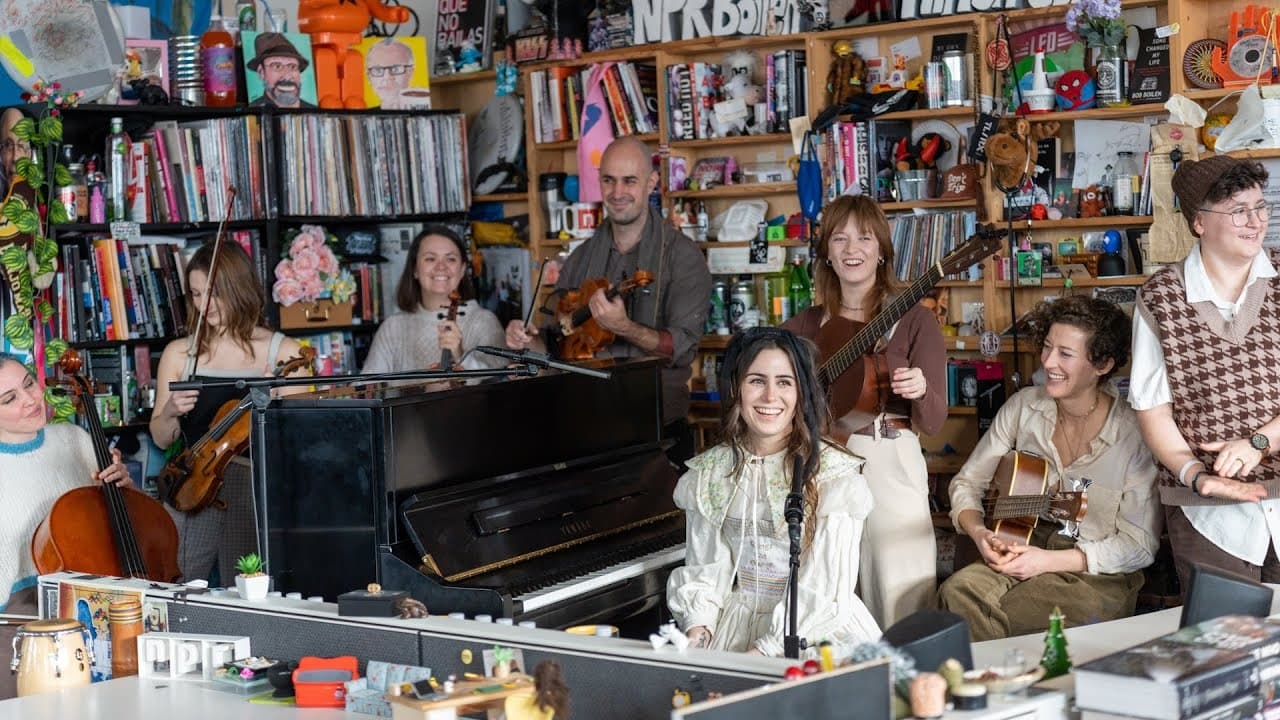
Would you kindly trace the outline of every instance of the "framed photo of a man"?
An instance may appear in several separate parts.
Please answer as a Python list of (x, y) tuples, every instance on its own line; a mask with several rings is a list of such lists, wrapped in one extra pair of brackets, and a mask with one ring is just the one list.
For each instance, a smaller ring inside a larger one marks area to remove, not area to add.
[(363, 54), (366, 77), (364, 94), (367, 107), (387, 109), (430, 109), (429, 70), (426, 59), (426, 38), (418, 36), (401, 37), (372, 37), (363, 39), (356, 47)]
[(315, 108), (317, 100), (316, 84), (311, 62), (312, 58), (310, 36), (303, 33), (252, 32), (241, 32), (244, 48), (254, 48), (251, 56), (246, 51), (246, 89), (250, 106), (274, 105), (278, 107), (301, 108)]

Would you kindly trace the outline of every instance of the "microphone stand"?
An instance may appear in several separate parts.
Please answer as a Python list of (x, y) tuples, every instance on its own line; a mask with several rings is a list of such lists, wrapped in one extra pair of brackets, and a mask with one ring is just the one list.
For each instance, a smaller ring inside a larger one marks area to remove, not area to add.
[(791, 491), (786, 497), (784, 508), (784, 517), (788, 527), (790, 562), (788, 586), (787, 625), (783, 641), (784, 647), (784, 656), (791, 659), (799, 659), (801, 650), (808, 645), (798, 634), (798, 576), (802, 543), (802, 525), (804, 520), (802, 467), (804, 459), (798, 456), (794, 460)]
[(260, 456), (266, 445), (265, 411), (272, 401), (271, 388), (286, 386), (326, 384), (339, 385), (378, 381), (411, 380), (429, 380), (436, 381), (517, 375), (536, 376), (540, 370), (535, 363), (526, 363), (520, 368), (465, 370), (427, 370), (392, 373), (334, 376), (238, 378), (222, 380), (193, 380), (169, 383), (171, 391), (226, 387), (248, 389), (253, 411), (253, 436), (250, 443), (250, 456), (253, 478), (253, 507), (259, 553), (266, 567), (270, 567), (270, 551), (265, 524), (261, 521), (268, 515), (266, 470), (264, 458)]

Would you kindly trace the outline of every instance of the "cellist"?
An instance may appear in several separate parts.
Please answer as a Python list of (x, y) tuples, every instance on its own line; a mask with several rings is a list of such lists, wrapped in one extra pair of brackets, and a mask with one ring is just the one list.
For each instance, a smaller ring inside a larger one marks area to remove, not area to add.
[[(936, 549), (928, 499), (928, 474), (917, 433), (937, 433), (947, 416), (945, 344), (933, 313), (917, 303), (892, 328), (878, 369), (887, 376), (875, 418), (863, 428), (851, 428), (847, 448), (867, 460), (863, 471), (869, 480), (876, 507), (867, 521), (860, 568), (859, 593), (881, 627), (890, 627), (898, 620), (932, 604), (936, 585)], [(808, 340), (846, 325), (852, 329), (870, 321), (890, 302), (897, 287), (890, 227), (878, 204), (865, 196), (841, 196), (823, 208), (814, 274), (820, 304), (795, 316), (783, 326)]]
[[(299, 342), (267, 328), (265, 320), (266, 295), (247, 253), (235, 242), (212, 243), (199, 248), (186, 267), (187, 310), (190, 326), (203, 328), (196, 343), (191, 335), (170, 342), (163, 351), (156, 374), (157, 386), (155, 409), (149, 427), (155, 444), (163, 450), (181, 439), (188, 448), (204, 435), (222, 404), (242, 397), (246, 392), (231, 387), (170, 392), (168, 383), (181, 380), (221, 380), (231, 378), (254, 378), (272, 375), (276, 364), (299, 354)], [(179, 565), (185, 580), (209, 578), (216, 559), (222, 586), (234, 584), (236, 558), (258, 550), (249, 459), (240, 457), (228, 465), (218, 497), (221, 502), (195, 514), (182, 513), (166, 505), (179, 531)], [(194, 374), (185, 378), (187, 367), (194, 367)], [(210, 274), (214, 279), (212, 291), (209, 286)], [(216, 248), (217, 262), (211, 273)]]
[[(132, 480), (116, 449), (111, 450), (111, 464), (99, 473), (90, 435), (77, 425), (69, 423), (48, 424), (48, 415), (42, 387), (18, 356), (0, 352), (0, 497), (4, 497), (4, 521), (0, 523), (0, 612), (33, 615), (37, 612), (36, 572), (31, 553), (31, 539), (36, 528), (49, 514), (56, 500), (67, 491), (99, 481), (130, 488)], [(0, 699), (13, 698), (16, 693), (14, 675), (0, 672)], [(9, 648), (17, 626), (0, 624), (0, 647)]]
[[(649, 286), (628, 296), (609, 299), (602, 288), (588, 299), (591, 315), (601, 327), (613, 333), (618, 341), (597, 353), (597, 357), (661, 356), (668, 361), (662, 372), (662, 407), (663, 437), (677, 441), (667, 456), (680, 467), (694, 452), (692, 433), (686, 419), (689, 408), (688, 381), (709, 306), (711, 279), (704, 257), (692, 240), (669, 224), (648, 201), (660, 177), (652, 165), (652, 151), (642, 142), (630, 136), (615, 139), (604, 151), (599, 168), (599, 189), (608, 214), (593, 235), (568, 257), (557, 281), (557, 288), (578, 289), (587, 279), (604, 278), (615, 287), (641, 269), (653, 273), (655, 281)], [(513, 319), (506, 329), (506, 342), (509, 348), (546, 350), (538, 328)]]

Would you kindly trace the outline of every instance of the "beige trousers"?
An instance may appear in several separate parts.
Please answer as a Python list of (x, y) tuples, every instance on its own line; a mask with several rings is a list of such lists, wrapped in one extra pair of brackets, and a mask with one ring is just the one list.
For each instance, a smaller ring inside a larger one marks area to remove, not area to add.
[(850, 436), (847, 447), (866, 460), (863, 470), (874, 499), (874, 507), (866, 523), (860, 553), (859, 596), (883, 630), (910, 614), (933, 606), (936, 584), (936, 547), (928, 496), (928, 476), (926, 464), (917, 435), (910, 430), (901, 430), (895, 439), (855, 435)]

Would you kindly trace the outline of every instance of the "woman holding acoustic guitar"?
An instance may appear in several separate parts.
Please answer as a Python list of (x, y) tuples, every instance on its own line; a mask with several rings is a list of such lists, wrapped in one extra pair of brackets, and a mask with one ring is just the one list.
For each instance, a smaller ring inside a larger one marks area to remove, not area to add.
[[(217, 252), (217, 267), (211, 272), (215, 251), (213, 242), (200, 248), (189, 261), (186, 271), (188, 325), (195, 325), (199, 312), (207, 306), (197, 348), (191, 347), (190, 336), (170, 342), (163, 352), (156, 374), (157, 396), (150, 429), (155, 445), (164, 450), (181, 440), (185, 447), (192, 447), (209, 429), (223, 404), (243, 398), (245, 391), (229, 387), (170, 392), (168, 383), (180, 380), (224, 380), (230, 378), (256, 378), (272, 375), (278, 363), (299, 354), (301, 347), (297, 341), (265, 327), (266, 294), (247, 253), (236, 242), (223, 242)], [(179, 565), (185, 580), (207, 579), (216, 559), (223, 586), (234, 584), (236, 558), (257, 550), (250, 467), (247, 458), (236, 458), (226, 466), (216, 504), (191, 515), (167, 507), (179, 531)], [(193, 377), (185, 378), (190, 351), (196, 351)], [(208, 285), (212, 273), (214, 288)]]
[[(69, 490), (92, 484), (96, 480), (128, 488), (133, 483), (117, 449), (111, 451), (111, 464), (100, 473), (89, 433), (69, 422), (49, 425), (43, 388), (18, 357), (0, 352), (0, 495), (5, 501), (5, 521), (0, 524), (0, 612), (34, 615), (36, 611), (36, 569), (32, 558), (31, 541), (37, 527), (49, 514), (56, 500)], [(0, 699), (13, 698), (16, 692), (13, 675), (0, 672)], [(0, 629), (0, 647), (9, 648), (17, 626), (3, 625)]]
[[(860, 595), (881, 627), (888, 627), (900, 619), (932, 604), (936, 585), (936, 550), (928, 500), (927, 469), (916, 431), (931, 434), (938, 431), (947, 417), (945, 346), (934, 312), (916, 303), (891, 326), (885, 352), (866, 355), (863, 388), (871, 388), (871, 408), (857, 409), (835, 420), (834, 435), (847, 438), (847, 448), (867, 461), (862, 471), (869, 478), (876, 509), (868, 519), (861, 560)], [(862, 325), (873, 320), (891, 301), (898, 287), (894, 272), (894, 252), (888, 222), (877, 204), (865, 196), (842, 196), (823, 208), (821, 232), (814, 265), (819, 304), (795, 316), (783, 326), (818, 343), (821, 361), (827, 361)], [(833, 413), (839, 413), (842, 398), (832, 396)]]
[[(1141, 434), (1134, 412), (1107, 380), (1130, 358), (1130, 319), (1115, 304), (1076, 295), (1040, 304), (1033, 312), (1034, 338), (1040, 345), (1044, 384), (1021, 389), (1001, 407), (993, 422), (951, 484), (951, 516), (957, 530), (973, 539), (983, 561), (958, 570), (939, 589), (939, 605), (966, 618), (974, 641), (1043, 631), (1053, 607), (1061, 607), (1069, 627), (1131, 616), (1143, 578), (1141, 570), (1153, 562), (1160, 534), (1161, 508), (1155, 489), (1156, 466)], [(1029, 483), (1050, 493), (1085, 491), (1086, 505), (1069, 513), (1075, 519), (1062, 523), (1037, 518), (1043, 508), (1023, 509), (1023, 519), (1000, 520), (998, 533), (992, 529), (1001, 499), (1008, 499), (1008, 483), (1023, 480), (1016, 469), (1012, 481), (996, 475), (1002, 460), (1016, 449), (1020, 466), (1035, 466), (1042, 459), (1048, 476), (1037, 472)], [(1002, 491), (993, 501), (983, 501), (991, 485)], [(1011, 539), (1017, 526), (1023, 529), (1018, 539)]]
[(407, 256), (413, 260), (405, 265), (397, 287), (397, 304), (400, 311), (385, 320), (376, 333), (362, 372), (367, 373), (384, 373), (426, 369), (434, 366), (447, 367), (460, 360), (464, 369), (500, 367), (507, 362), (503, 359), (476, 353), (465, 355), (466, 351), (481, 345), (502, 347), (505, 339), (504, 330), (493, 313), (481, 307), (472, 297), (470, 283), (464, 282), (468, 257), (463, 239), (447, 226), (431, 225), (414, 239)]

